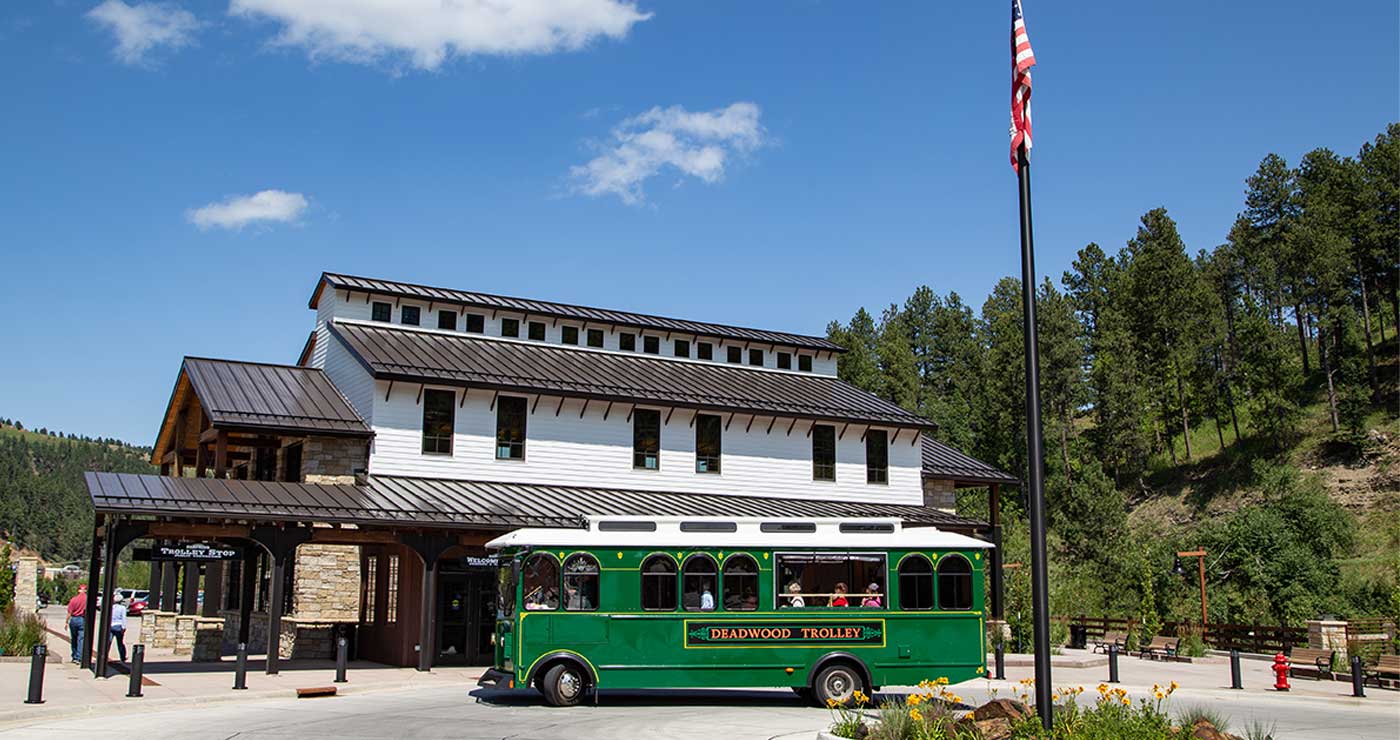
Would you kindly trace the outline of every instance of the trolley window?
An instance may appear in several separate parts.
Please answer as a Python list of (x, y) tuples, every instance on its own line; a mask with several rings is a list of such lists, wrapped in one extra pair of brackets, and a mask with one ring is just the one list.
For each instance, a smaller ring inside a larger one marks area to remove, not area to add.
[(938, 564), (938, 601), (940, 609), (953, 610), (971, 610), (973, 603), (972, 570), (969, 562), (963, 555), (951, 554), (943, 557)]
[(559, 574), (557, 561), (551, 556), (542, 553), (533, 555), (526, 561), (524, 569), (524, 603), (526, 611), (555, 610), (559, 608)]
[(923, 610), (932, 609), (934, 605), (934, 575), (932, 566), (927, 558), (920, 554), (910, 554), (901, 561), (898, 568), (900, 596), (899, 605), (901, 610)]
[(859, 553), (823, 552), (819, 553), (780, 553), (776, 556), (775, 583), (775, 607), (780, 608), (847, 607), (884, 608), (887, 597), (885, 586), (886, 558), (885, 553)]
[(750, 555), (731, 555), (725, 562), (722, 570), (723, 608), (728, 611), (757, 611), (759, 599), (758, 592), (758, 568), (755, 560)]
[(579, 553), (571, 556), (565, 560), (563, 569), (564, 607), (566, 611), (593, 611), (598, 608), (599, 580), (599, 564), (591, 555)]
[(715, 591), (718, 580), (718, 574), (715, 560), (706, 554), (693, 555), (686, 560), (682, 570), (682, 605), (686, 611), (714, 611), (716, 607)]
[(670, 557), (663, 555), (652, 555), (643, 562), (641, 576), (641, 600), (643, 610), (675, 610), (677, 605), (677, 590), (676, 565)]

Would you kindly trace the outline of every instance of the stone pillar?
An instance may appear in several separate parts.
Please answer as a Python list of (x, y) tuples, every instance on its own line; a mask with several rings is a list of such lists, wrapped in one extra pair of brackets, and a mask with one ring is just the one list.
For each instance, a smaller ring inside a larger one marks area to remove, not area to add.
[(37, 557), (21, 557), (16, 561), (14, 596), (14, 602), (17, 612), (26, 612), (37, 609), (38, 579), (39, 568)]
[(923, 478), (923, 506), (934, 508), (951, 513), (956, 513), (956, 504), (955, 487), (953, 481), (944, 479)]
[(191, 659), (194, 662), (216, 662), (221, 660), (224, 629), (224, 619), (215, 617), (196, 617), (193, 622), (193, 635)]
[(1345, 655), (1347, 648), (1346, 630), (1348, 622), (1344, 621), (1330, 620), (1309, 620), (1307, 624), (1308, 630), (1308, 648), (1334, 650), (1340, 655)]
[(174, 655), (192, 655), (195, 642), (195, 624), (198, 617), (191, 615), (181, 615), (175, 617), (173, 621), (175, 625), (173, 651)]
[(292, 615), (302, 620), (358, 622), (361, 590), (360, 577), (360, 555), (359, 546), (306, 544), (296, 550), (292, 589)]

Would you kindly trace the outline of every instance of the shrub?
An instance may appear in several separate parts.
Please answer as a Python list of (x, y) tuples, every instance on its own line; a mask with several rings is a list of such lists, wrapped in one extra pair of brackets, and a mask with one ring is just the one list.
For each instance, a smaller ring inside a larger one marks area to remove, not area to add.
[(1207, 721), (1222, 733), (1227, 731), (1229, 726), (1228, 719), (1218, 711), (1207, 704), (1194, 703), (1184, 706), (1177, 714), (1178, 722), (1184, 726), (1189, 727), (1202, 720)]
[(46, 644), (47, 634), (44, 627), (44, 621), (35, 614), (27, 610), (16, 610), (12, 608), (0, 613), (0, 655), (26, 655), (32, 652), (33, 647), (40, 644)]
[(1204, 657), (1207, 651), (1203, 636), (1202, 628), (1195, 624), (1183, 624), (1177, 628), (1177, 635), (1179, 639), (1178, 652), (1183, 655), (1191, 657)]

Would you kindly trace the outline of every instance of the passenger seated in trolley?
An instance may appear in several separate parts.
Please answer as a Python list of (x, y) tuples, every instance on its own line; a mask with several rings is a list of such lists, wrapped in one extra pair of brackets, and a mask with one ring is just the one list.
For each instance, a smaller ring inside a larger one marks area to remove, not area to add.
[(801, 594), (802, 588), (800, 584), (795, 581), (789, 584), (788, 589), (789, 594), (785, 606), (792, 608), (805, 608), (805, 600)]
[(834, 593), (830, 603), (831, 607), (844, 607), (848, 606), (848, 602), (846, 596), (848, 589), (846, 583), (842, 582), (838, 582), (833, 589)]

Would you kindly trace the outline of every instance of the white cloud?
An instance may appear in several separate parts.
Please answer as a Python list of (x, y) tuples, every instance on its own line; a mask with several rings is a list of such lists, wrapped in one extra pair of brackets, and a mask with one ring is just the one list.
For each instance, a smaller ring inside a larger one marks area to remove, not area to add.
[(726, 164), (731, 155), (749, 152), (765, 143), (766, 132), (759, 122), (760, 108), (752, 102), (738, 102), (713, 111), (691, 112), (679, 106), (657, 107), (624, 121), (613, 130), (608, 149), (585, 164), (571, 167), (570, 172), (574, 192), (594, 196), (615, 194), (626, 204), (638, 204), (645, 200), (642, 183), (668, 167), (707, 183), (715, 183), (723, 178)]
[(192, 13), (172, 4), (160, 3), (138, 3), (130, 6), (121, 0), (106, 0), (85, 14), (88, 18), (115, 34), (117, 44), (113, 53), (123, 63), (139, 66), (147, 61), (147, 54), (159, 46), (178, 48), (192, 44), (201, 24)]
[(370, 63), (385, 58), (406, 57), (414, 67), (433, 70), (451, 56), (540, 54), (579, 49), (598, 37), (624, 38), (632, 26), (652, 16), (639, 10), (631, 0), (366, 0), (230, 0), (230, 15), (272, 20), (282, 27), (274, 43), (304, 47), (311, 57)]
[(303, 194), (274, 190), (265, 190), (248, 196), (235, 196), (191, 210), (186, 213), (188, 220), (202, 230), (217, 227), (237, 230), (256, 222), (292, 222), (308, 208), (308, 200)]

